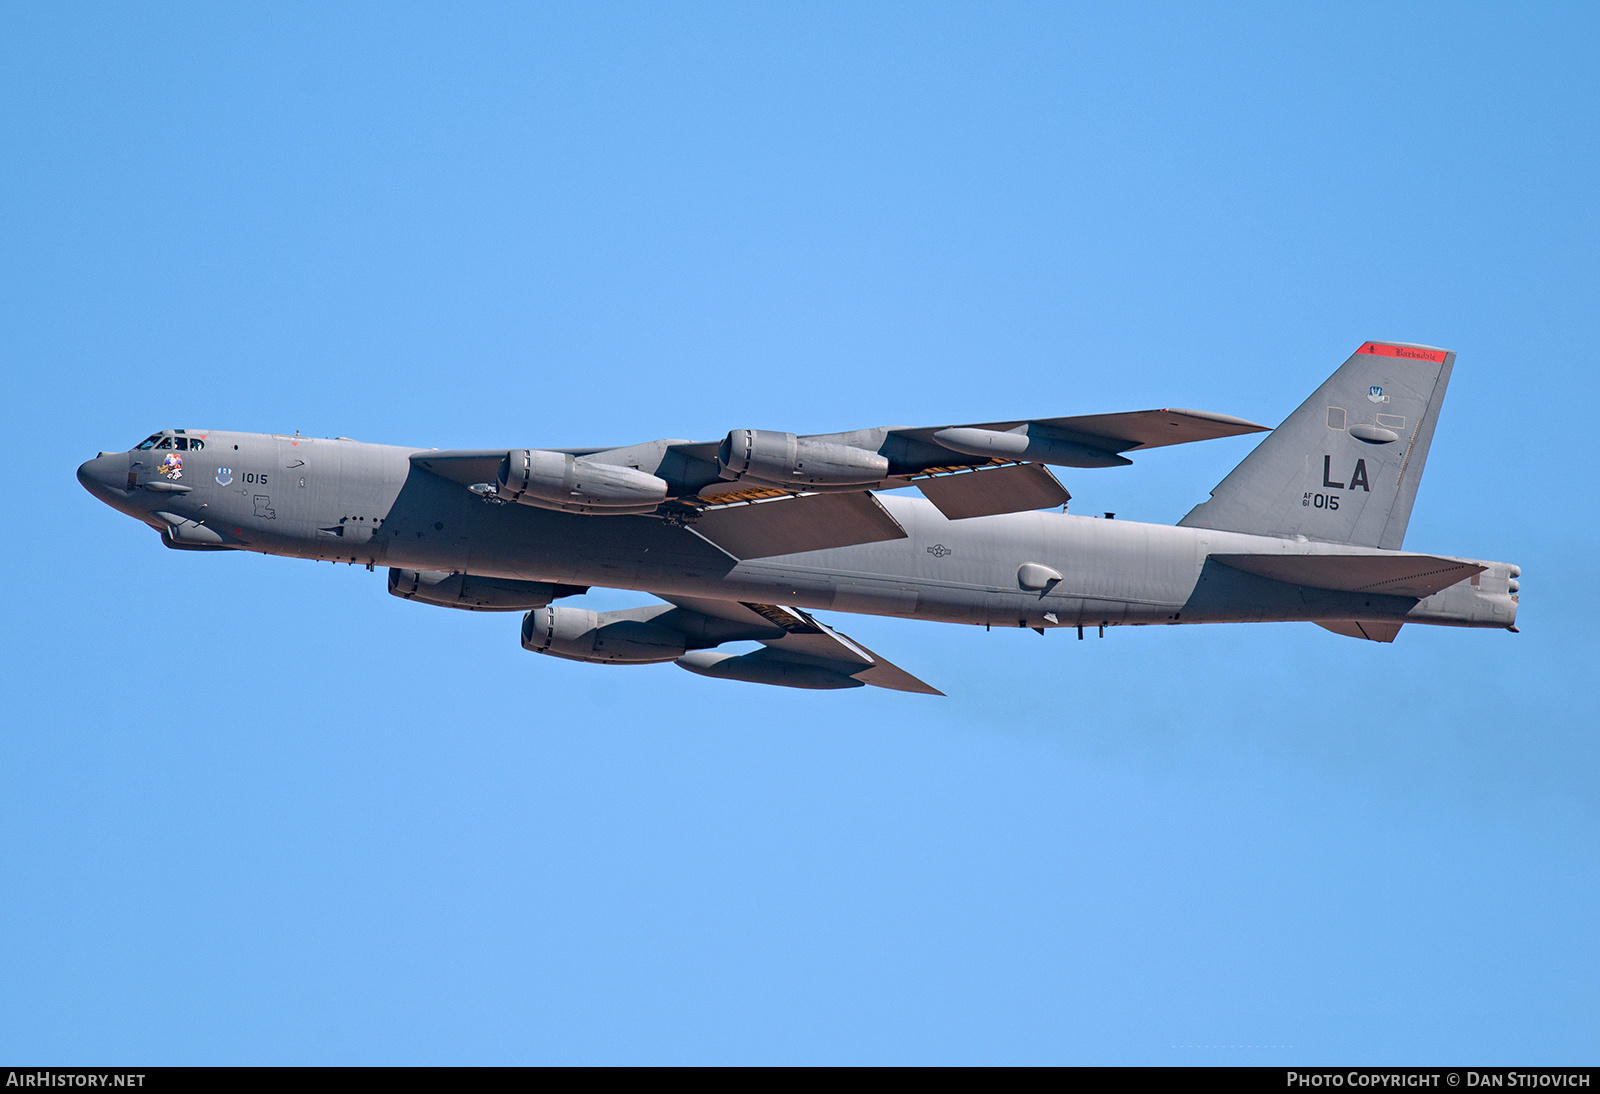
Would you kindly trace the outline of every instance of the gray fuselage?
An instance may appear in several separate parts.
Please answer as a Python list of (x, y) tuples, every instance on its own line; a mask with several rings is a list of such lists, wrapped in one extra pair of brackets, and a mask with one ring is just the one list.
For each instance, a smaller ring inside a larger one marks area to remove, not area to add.
[[(1359, 619), (1505, 628), (1516, 622), (1515, 567), (1486, 561), (1483, 574), (1423, 598), (1309, 588), (1246, 573), (1211, 560), (1211, 554), (1370, 555), (1381, 552), (1312, 540), (1082, 517), (1051, 511), (951, 520), (922, 498), (890, 494), (879, 499), (908, 535), (903, 539), (740, 561), (683, 526), (649, 516), (576, 515), (484, 498), (413, 464), (414, 448), (270, 434), (191, 431), (183, 451), (157, 448), (102, 455), (79, 468), (79, 480), (102, 501), (157, 528), (199, 527), (224, 547), (327, 561), (445, 571), (557, 584), (635, 589), (660, 595), (747, 601), (961, 623), (1033, 627)], [(1060, 574), (1043, 592), (1020, 587), (1019, 566), (1037, 563)]]

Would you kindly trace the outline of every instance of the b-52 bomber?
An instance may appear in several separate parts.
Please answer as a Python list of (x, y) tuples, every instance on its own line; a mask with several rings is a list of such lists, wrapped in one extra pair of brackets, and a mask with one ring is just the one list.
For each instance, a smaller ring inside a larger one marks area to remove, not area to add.
[[(95, 497), (156, 529), (166, 547), (200, 551), (242, 550), (388, 568), (389, 592), (412, 601), (476, 611), (522, 611), (521, 644), (532, 652), (605, 665), (670, 662), (707, 677), (815, 689), (867, 686), (941, 694), (810, 613), (818, 609), (1045, 631), (1230, 622), (1307, 621), (1352, 638), (1391, 643), (1405, 623), (1516, 629), (1520, 568), (1504, 563), (1402, 551), (1402, 543), (1456, 354), (1410, 343), (1367, 342), (1174, 527), (1067, 514), (1068, 493), (1048, 467), (1095, 469), (1130, 464), (1130, 452), (1269, 429), (1228, 415), (1176, 409), (810, 435), (741, 428), (713, 441), (657, 440), (617, 448), (423, 449), (286, 435), (176, 429), (155, 433), (126, 453), (103, 453), (79, 467), (78, 478)], [(554, 603), (597, 586), (642, 590), (661, 602), (602, 613)], [(759, 643), (753, 653), (718, 649), (727, 643)]]

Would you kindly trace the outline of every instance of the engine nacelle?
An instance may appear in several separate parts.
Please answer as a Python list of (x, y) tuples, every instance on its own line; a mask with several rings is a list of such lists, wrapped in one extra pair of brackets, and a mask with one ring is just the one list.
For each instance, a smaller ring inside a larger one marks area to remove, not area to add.
[(403, 598), (446, 607), (478, 611), (524, 611), (546, 605), (558, 596), (584, 591), (581, 587), (482, 577), (459, 573), (390, 568), (388, 576), (389, 593)]
[(526, 614), (522, 628), (522, 644), (525, 649), (573, 660), (595, 663), (651, 663), (675, 660), (686, 651), (686, 636), (681, 632), (654, 624), (632, 620), (605, 621), (600, 614), (590, 610), (562, 607), (543, 607)]
[(803, 439), (789, 433), (744, 429), (731, 431), (718, 449), (718, 460), (723, 479), (749, 478), (776, 485), (866, 485), (882, 481), (888, 475), (888, 459), (878, 453), (855, 447)]
[(502, 498), (538, 507), (572, 512), (621, 514), (651, 512), (666, 499), (668, 485), (663, 479), (637, 469), (595, 462), (565, 453), (542, 450), (511, 450), (501, 465), (497, 481), (497, 495)]

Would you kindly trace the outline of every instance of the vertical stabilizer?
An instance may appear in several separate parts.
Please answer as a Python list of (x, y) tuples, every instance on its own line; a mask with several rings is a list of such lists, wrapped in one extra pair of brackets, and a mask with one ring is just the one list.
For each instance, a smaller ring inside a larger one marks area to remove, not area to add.
[(1410, 344), (1366, 342), (1212, 491), (1211, 499), (1195, 507), (1179, 525), (1270, 535), (1303, 535), (1310, 539), (1397, 550), (1401, 547), (1455, 358), (1452, 351)]

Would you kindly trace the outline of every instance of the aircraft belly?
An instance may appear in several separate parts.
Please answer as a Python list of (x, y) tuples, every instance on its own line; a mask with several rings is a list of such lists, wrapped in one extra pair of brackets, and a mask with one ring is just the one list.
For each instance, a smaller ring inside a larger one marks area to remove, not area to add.
[[(656, 593), (778, 602), (804, 607), (870, 614), (901, 615), (955, 622), (1042, 625), (1050, 622), (1121, 621), (1166, 615), (1186, 590), (1175, 590), (1155, 606), (1137, 603), (1148, 590), (1138, 559), (1130, 564), (1127, 542), (1100, 545), (1097, 526), (1109, 523), (1049, 513), (1028, 513), (953, 522), (924, 500), (890, 496), (882, 500), (908, 533), (906, 539), (739, 562), (689, 531), (652, 518), (579, 516), (525, 506), (489, 504), (437, 476), (412, 470), (386, 513), (382, 537), (389, 564), (435, 569), (464, 570), (486, 576), (647, 590)], [(1066, 579), (1043, 594), (1018, 587), (1018, 567), (1029, 560), (1055, 567)], [(1114, 538), (1142, 545), (1140, 527), (1129, 522)]]
[(914, 615), (919, 601), (919, 591), (914, 583), (896, 580), (877, 580), (873, 581), (838, 581), (834, 583), (831, 606), (834, 610), (864, 614), (899, 615)]
[[(360, 560), (380, 556), (391, 564), (507, 578), (640, 590), (661, 594), (785, 604), (802, 608), (1006, 626), (1144, 624), (1402, 616), (1416, 605), (1415, 599), (1308, 590), (1233, 570), (1207, 558), (1211, 553), (1260, 553), (1285, 549), (1282, 538), (1033, 512), (952, 521), (923, 499), (889, 495), (880, 500), (907, 533), (905, 538), (740, 562), (689, 529), (651, 517), (598, 517), (489, 502), (437, 476), (402, 463), (406, 449), (356, 452), (345, 443), (337, 509), (384, 508), (380, 531), (353, 553)], [(1022, 587), (1019, 569), (1029, 562), (1061, 575), (1042, 589)]]
[[(519, 505), (489, 503), (438, 477), (414, 473), (396, 500), (387, 527), (395, 530), (390, 564), (439, 569), (466, 568), (479, 576), (622, 588), (642, 588), (705, 593), (735, 567), (737, 561), (692, 533), (653, 518), (584, 516)], [(454, 558), (443, 539), (451, 525), (461, 528), (470, 557), (459, 565), (444, 565)]]
[[(808, 608), (1009, 626), (1166, 620), (1181, 605), (1198, 568), (1194, 545), (1185, 541), (1174, 558), (1161, 557), (1169, 576), (1153, 599), (1145, 570), (1129, 568), (1123, 543), (1096, 545), (1096, 521), (1048, 513), (1030, 513), (963, 522), (946, 520), (934, 507), (915, 499), (886, 498), (908, 535), (905, 539), (737, 563), (724, 574), (694, 582), (667, 567), (649, 566), (637, 586), (653, 591), (734, 599), (773, 600)], [(1018, 567), (1032, 560), (1061, 570), (1065, 580), (1043, 592), (1024, 589), (1018, 585)], [(1119, 539), (1143, 535), (1131, 521)]]

